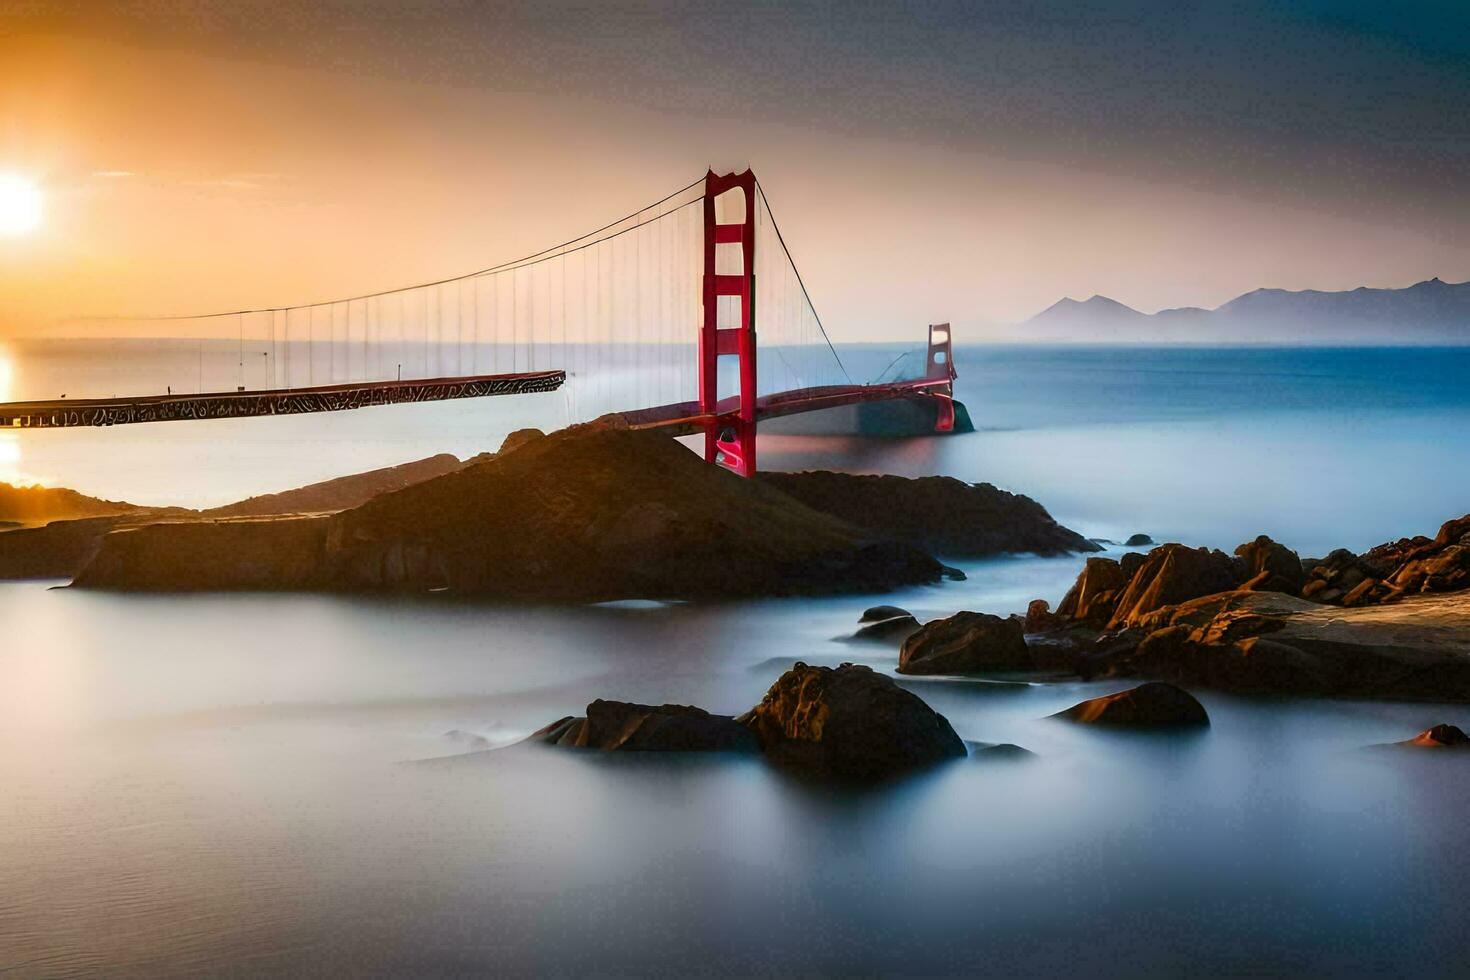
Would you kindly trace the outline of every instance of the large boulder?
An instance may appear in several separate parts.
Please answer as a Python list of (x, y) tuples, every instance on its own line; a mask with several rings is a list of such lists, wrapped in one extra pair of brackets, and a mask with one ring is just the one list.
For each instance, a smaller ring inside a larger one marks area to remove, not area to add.
[(1201, 726), (1209, 724), (1208, 716), (1201, 704), (1189, 693), (1171, 684), (1152, 681), (1130, 690), (1081, 702), (1056, 715), (1080, 723), (1138, 727), (1161, 726)]
[(1305, 580), (1305, 576), (1300, 557), (1294, 552), (1265, 535), (1260, 535), (1253, 541), (1242, 544), (1235, 550), (1235, 555), (1244, 560), (1246, 587), (1256, 591), (1274, 591), (1294, 595), (1299, 594)]
[[(860, 625), (851, 638), (855, 640), (868, 640), (886, 642), (903, 641), (920, 629), (920, 624), (912, 614), (893, 606), (881, 606), (867, 611), (860, 621)], [(882, 619), (874, 619), (869, 616), (877, 610), (894, 610), (895, 614)]]
[(1147, 534), (1143, 533), (1134, 533), (1124, 542), (1124, 546), (1129, 547), (1146, 547), (1154, 545), (1155, 541)]
[(1056, 614), (1063, 619), (1102, 625), (1111, 619), (1119, 591), (1126, 586), (1128, 579), (1119, 561), (1103, 557), (1089, 557), (1075, 583), (1061, 601)]
[(1108, 628), (1114, 630), (1136, 625), (1148, 614), (1161, 608), (1211, 594), (1233, 590), (1240, 582), (1238, 569), (1230, 557), (1219, 551), (1189, 548), (1180, 544), (1166, 544), (1150, 551), (1116, 600)]
[(585, 717), (566, 717), (534, 733), (528, 740), (561, 746), (612, 751), (643, 751), (647, 752), (692, 751), (755, 752), (759, 750), (759, 743), (751, 731), (728, 716), (714, 715), (698, 707), (667, 704), (656, 706), (598, 699), (589, 704)]
[(798, 663), (772, 685), (762, 702), (737, 720), (754, 732), (766, 754), (779, 763), (814, 775), (856, 780), (873, 780), (889, 778), (966, 755), (966, 748), (945, 718), (932, 710), (917, 696), (897, 686), (892, 679), (861, 665), (845, 664), (835, 669)]
[(1021, 620), (973, 612), (960, 612), (953, 616), (926, 624), (904, 642), (900, 655), (898, 672), (908, 674), (959, 674), (995, 670), (1027, 670), (1034, 666), (1024, 638), (1024, 626)]

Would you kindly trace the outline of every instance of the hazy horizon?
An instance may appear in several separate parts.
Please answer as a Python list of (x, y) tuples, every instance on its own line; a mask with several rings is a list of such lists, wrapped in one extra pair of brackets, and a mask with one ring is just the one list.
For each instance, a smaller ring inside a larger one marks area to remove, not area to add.
[(1463, 128), (1445, 127), (1470, 95), (1464, 10), (1441, 5), (1391, 12), (1323, 3), (1212, 8), (1140, 4), (1036, 16), (1027, 4), (891, 6), (809, 4), (702, 11), (657, 3), (614, 9), (560, 5), (324, 4), (289, 12), (267, 5), (203, 5), (182, 16), (161, 2), (111, 9), (39, 2), (0, 15), (0, 172), (22, 173), (43, 187), (47, 215), (40, 231), (0, 243), (0, 331), (14, 333), (59, 316), (172, 313), (303, 303), (458, 274), (580, 234), (695, 179), (707, 169), (756, 168), (833, 338), (852, 341), (908, 338), (925, 323), (950, 320), (963, 341), (1036, 314), (1063, 296), (1105, 295), (1140, 310), (1216, 305), (1256, 287), (1329, 290), (1470, 279), (1470, 179)]

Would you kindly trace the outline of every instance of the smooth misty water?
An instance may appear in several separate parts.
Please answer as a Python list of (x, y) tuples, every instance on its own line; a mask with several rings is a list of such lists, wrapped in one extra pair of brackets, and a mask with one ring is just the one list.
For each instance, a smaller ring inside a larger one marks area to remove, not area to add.
[[(694, 606), (636, 603), (569, 609), (303, 596), (123, 597), (0, 584), (0, 969), (27, 974), (106, 972), (648, 973), (1355, 974), (1457, 975), (1470, 951), (1463, 911), (1470, 899), (1470, 759), (1367, 749), (1443, 721), (1470, 727), (1470, 707), (1239, 699), (1201, 692), (1215, 724), (1195, 737), (1126, 736), (1070, 727), (1046, 715), (1120, 684), (1023, 685), (905, 680), (971, 740), (1019, 742), (1041, 756), (1023, 765), (963, 761), (878, 793), (830, 793), (788, 779), (751, 760), (601, 758), (549, 751), (471, 753), (470, 736), (501, 746), (599, 696), (744, 710), (791, 660), (895, 666), (894, 650), (837, 643), (872, 597)], [(788, 437), (766, 441), (766, 462), (813, 466), (841, 456), (862, 469), (950, 473), (1031, 493), (1084, 533), (1117, 537), (1135, 530), (1228, 547), (1265, 529), (1307, 552), (1419, 532), (1466, 510), (1470, 358), (1462, 352), (1072, 351), (962, 351), (963, 396), (985, 432), (963, 438), (874, 443)], [(285, 420), (19, 435), (12, 465), (110, 496), (208, 502), (446, 450), (466, 454), (496, 443), (510, 405), (489, 401)], [(1034, 596), (1059, 597), (1081, 559), (1016, 559), (967, 564), (970, 581), (885, 596), (928, 618), (967, 608), (1009, 613)]]

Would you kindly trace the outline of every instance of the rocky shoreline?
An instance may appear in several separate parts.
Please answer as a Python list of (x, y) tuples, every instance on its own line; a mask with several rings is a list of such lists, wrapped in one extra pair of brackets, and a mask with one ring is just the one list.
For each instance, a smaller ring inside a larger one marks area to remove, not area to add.
[(1045, 600), (1033, 600), (1024, 617), (1004, 618), (965, 612), (924, 625), (903, 640), (899, 671), (913, 674), (1039, 671), (1090, 678), (1150, 679), (1249, 693), (1470, 702), (1470, 517), (1447, 521), (1433, 538), (1419, 537), (1381, 545), (1359, 556), (1340, 549), (1321, 559), (1304, 559), (1264, 535), (1239, 546), (1233, 555), (1171, 543), (1119, 558), (1091, 557), (1054, 613)]

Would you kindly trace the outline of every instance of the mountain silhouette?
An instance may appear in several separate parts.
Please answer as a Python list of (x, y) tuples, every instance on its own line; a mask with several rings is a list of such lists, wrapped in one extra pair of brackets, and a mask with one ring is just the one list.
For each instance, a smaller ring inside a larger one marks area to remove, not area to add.
[(1015, 327), (1008, 339), (1065, 342), (1150, 342), (1326, 344), (1470, 344), (1470, 282), (1448, 284), (1436, 277), (1401, 289), (1360, 287), (1345, 291), (1255, 289), (1211, 310), (1187, 306), (1147, 314), (1098, 294), (1083, 302), (1065, 298)]

